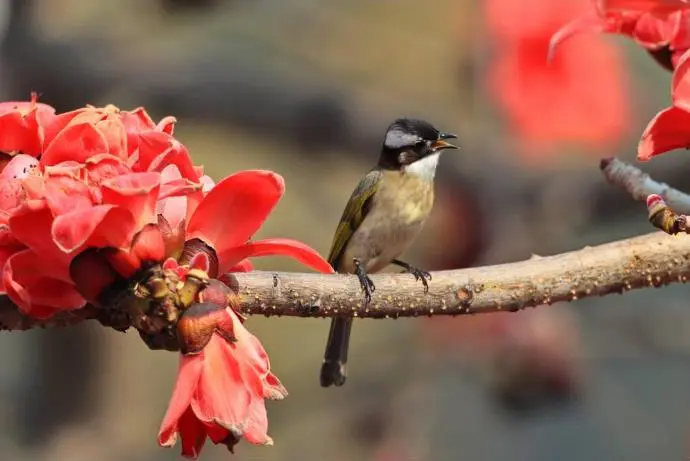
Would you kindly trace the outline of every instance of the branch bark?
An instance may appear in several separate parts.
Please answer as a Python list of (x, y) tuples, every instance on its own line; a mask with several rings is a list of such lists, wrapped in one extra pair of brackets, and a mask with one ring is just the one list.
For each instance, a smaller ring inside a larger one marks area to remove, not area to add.
[[(521, 262), (466, 269), (433, 272), (429, 292), (425, 295), (422, 285), (409, 274), (375, 274), (371, 276), (376, 286), (372, 302), (365, 308), (359, 283), (355, 275), (257, 272), (224, 274), (225, 281), (240, 295), (240, 310), (247, 314), (271, 316), (392, 318), (440, 315), (459, 315), (518, 310), (525, 308), (594, 296), (601, 296), (646, 287), (660, 287), (671, 283), (686, 282), (690, 276), (690, 235), (670, 236), (660, 232), (547, 257), (534, 256)], [(91, 306), (47, 320), (40, 321), (22, 316), (6, 298), (0, 298), (0, 326), (6, 330), (24, 330), (36, 327), (55, 327), (68, 326), (90, 319), (99, 319), (104, 326), (111, 326), (100, 318), (98, 309)]]
[(666, 184), (654, 180), (646, 173), (634, 166), (615, 158), (610, 158), (601, 160), (600, 167), (604, 176), (608, 182), (623, 189), (629, 193), (633, 199), (640, 201), (645, 201), (648, 195), (655, 194), (661, 196), (668, 206), (678, 213), (685, 214), (690, 214), (690, 195), (673, 188)]
[(365, 307), (357, 277), (346, 275), (334, 275), (254, 272), (231, 274), (232, 284), (240, 293), (242, 310), (247, 314), (319, 317), (343, 316), (377, 318), (413, 317), (423, 315), (456, 315), (518, 310), (523, 308), (563, 301), (571, 301), (592, 296), (601, 296), (646, 287), (658, 287), (677, 282), (686, 282), (690, 273), (690, 236), (682, 235), (672, 237), (660, 232), (548, 257), (534, 257), (521, 262), (458, 270), (433, 272), (429, 292), (424, 294), (422, 285), (409, 274), (377, 274), (370, 276), (377, 288), (369, 306)]

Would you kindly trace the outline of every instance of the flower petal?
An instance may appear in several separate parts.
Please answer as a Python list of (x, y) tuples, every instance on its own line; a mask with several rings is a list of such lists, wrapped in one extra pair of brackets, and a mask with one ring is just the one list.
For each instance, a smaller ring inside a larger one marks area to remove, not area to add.
[[(284, 191), (284, 183), (282, 177), (270, 171), (258, 170), (249, 170), (240, 172), (223, 179), (205, 196), (190, 219), (187, 231), (187, 239), (200, 238), (220, 253), (242, 244), (250, 238), (261, 226), (280, 199)], [(245, 258), (238, 258), (236, 262)]]
[(242, 260), (250, 257), (271, 256), (276, 256), (281, 255), (293, 258), (305, 265), (323, 273), (334, 273), (332, 266), (317, 252), (306, 244), (295, 240), (282, 238), (275, 238), (248, 242), (246, 244), (237, 246), (218, 253), (219, 261), (219, 272), (226, 272)]
[(197, 418), (206, 423), (216, 422), (229, 430), (233, 427), (239, 427), (246, 418), (251, 400), (251, 395), (240, 369), (240, 362), (244, 359), (236, 353), (232, 345), (216, 333), (211, 338), (202, 353), (204, 366), (199, 383), (191, 403), (192, 408)]
[(159, 173), (146, 172), (142, 173), (133, 173), (117, 176), (102, 182), (101, 189), (103, 196), (103, 204), (110, 204), (125, 208), (137, 219), (137, 230), (141, 229), (144, 225), (152, 223), (157, 223), (156, 206), (156, 201), (159, 195), (161, 177)]
[(233, 266), (227, 269), (226, 272), (249, 272), (254, 270), (254, 267), (252, 263), (247, 259), (243, 259), (237, 263)]
[(175, 444), (176, 438), (176, 433), (179, 432), (179, 425), (180, 419), (190, 406), (193, 395), (199, 383), (203, 367), (203, 362), (204, 358), (202, 354), (188, 356), (180, 355), (180, 359), (177, 377), (168, 408), (164, 417), (159, 431), (158, 442), (163, 446), (171, 446)]
[(690, 113), (690, 52), (686, 52), (680, 59), (677, 64), (672, 76), (671, 92), (673, 105)]
[(83, 210), (79, 210), (61, 215), (55, 218), (51, 231), (52, 239), (63, 252), (70, 253), (85, 246), (100, 248), (109, 247), (128, 249), (134, 235), (137, 230), (137, 224), (132, 214), (126, 209), (110, 205), (99, 205)]
[(91, 157), (98, 154), (109, 153), (107, 138), (92, 123), (85, 123), (67, 126), (64, 130), (60, 131), (50, 144), (47, 147), (41, 159), (42, 164), (47, 165), (54, 165), (63, 161), (74, 160), (80, 163), (84, 163)]
[(45, 318), (50, 316), (57, 310), (72, 310), (82, 308), (85, 302), (72, 284), (46, 276), (41, 269), (51, 264), (44, 256), (30, 250), (23, 250), (11, 256), (5, 264), (2, 275), (3, 285), (8, 295), (24, 314), (39, 318)]
[(638, 146), (638, 160), (643, 161), (647, 161), (657, 155), (679, 148), (686, 148), (690, 146), (690, 117), (690, 113), (676, 107), (670, 107), (658, 113), (647, 126), (642, 136)]

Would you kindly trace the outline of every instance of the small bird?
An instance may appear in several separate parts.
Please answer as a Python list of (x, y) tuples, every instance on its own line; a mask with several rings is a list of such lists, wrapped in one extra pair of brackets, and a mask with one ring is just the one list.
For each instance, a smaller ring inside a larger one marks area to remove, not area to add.
[[(365, 305), (369, 303), (375, 287), (367, 274), (377, 272), (391, 264), (401, 267), (423, 283), (426, 293), (431, 275), (398, 259), (417, 237), (432, 209), (434, 198), (434, 178), (441, 150), (458, 148), (445, 140), (458, 137), (453, 134), (440, 132), (429, 123), (421, 120), (402, 118), (394, 121), (387, 129), (377, 165), (362, 178), (349, 199), (336, 230), (328, 259), (336, 272), (357, 274), (365, 297)], [(331, 385), (342, 386), (346, 379), (346, 366), (352, 318), (333, 318), (331, 325), (320, 376), (321, 386), (327, 387)]]

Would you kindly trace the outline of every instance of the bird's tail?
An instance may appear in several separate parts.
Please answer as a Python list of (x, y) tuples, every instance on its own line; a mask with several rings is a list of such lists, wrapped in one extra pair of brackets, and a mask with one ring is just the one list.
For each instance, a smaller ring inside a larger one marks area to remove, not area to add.
[(331, 385), (342, 386), (346, 380), (346, 370), (345, 368), (348, 354), (349, 340), (353, 319), (351, 318), (335, 318), (331, 321), (331, 325), (320, 376), (320, 382), (322, 387), (327, 387)]

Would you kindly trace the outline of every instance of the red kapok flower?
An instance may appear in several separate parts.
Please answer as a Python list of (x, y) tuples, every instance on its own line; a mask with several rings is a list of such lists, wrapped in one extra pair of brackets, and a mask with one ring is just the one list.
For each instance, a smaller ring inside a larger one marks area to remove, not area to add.
[(661, 111), (650, 121), (643, 133), (638, 146), (638, 160), (647, 161), (657, 155), (679, 148), (690, 148), (690, 52), (683, 54), (672, 76), (672, 106)]
[[(496, 52), (488, 70), (488, 82), (491, 94), (522, 141), (525, 155), (535, 155), (551, 149), (562, 143), (571, 143), (586, 147), (596, 146), (598, 152), (603, 145), (614, 143), (624, 135), (628, 126), (627, 78), (621, 53), (612, 45), (595, 36), (580, 36), (577, 42), (566, 43), (568, 50), (555, 56), (551, 63), (547, 59), (550, 38), (560, 26), (583, 11), (586, 5), (579, 1), (532, 0), (516, 2), (509, 0), (488, 0), (485, 4), (485, 13), (489, 32), (494, 43)], [(597, 123), (592, 123), (592, 114), (597, 114)]]
[(549, 52), (552, 56), (557, 47), (571, 37), (579, 33), (590, 31), (617, 34), (628, 36), (641, 46), (645, 48), (660, 65), (669, 70), (673, 70), (681, 56), (690, 46), (690, 10), (678, 11), (678, 7), (672, 10), (667, 6), (666, 10), (667, 15), (659, 15), (657, 10), (649, 9), (644, 9), (642, 4), (629, 6), (638, 6), (631, 11), (624, 11), (621, 5), (625, 3), (635, 3), (620, 1), (608, 6), (594, 5), (591, 10), (565, 25), (554, 34), (551, 40)]
[[(194, 458), (198, 456), (208, 436), (214, 444), (224, 444), (231, 450), (243, 438), (251, 443), (268, 445), (273, 443), (267, 433), (268, 423), (264, 399), (283, 399), (288, 393), (278, 379), (270, 371), (270, 361), (260, 341), (244, 327), (241, 319), (227, 303), (229, 288), (220, 282), (211, 280), (211, 284), (198, 295), (199, 303), (192, 304), (183, 314), (177, 326), (181, 350), (180, 363), (176, 385), (159, 432), (159, 444), (168, 447), (175, 445), (178, 435), (182, 438), (182, 455)], [(165, 269), (177, 272), (184, 277), (189, 268), (184, 266), (177, 266), (169, 260)]]

